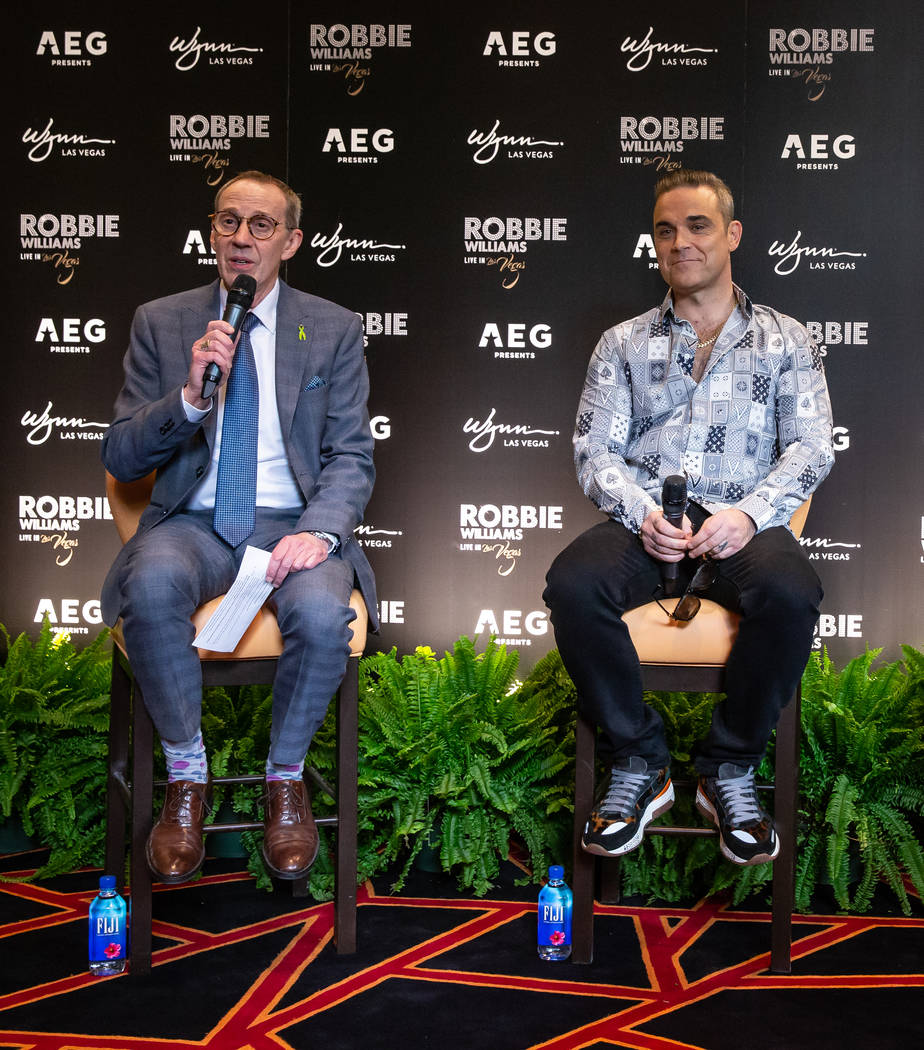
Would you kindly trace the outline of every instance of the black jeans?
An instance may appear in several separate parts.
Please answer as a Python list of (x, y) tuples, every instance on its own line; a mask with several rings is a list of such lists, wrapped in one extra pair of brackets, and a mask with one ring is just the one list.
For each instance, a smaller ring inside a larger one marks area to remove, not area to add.
[[(639, 661), (621, 614), (651, 600), (660, 582), (661, 564), (645, 552), (640, 539), (620, 524), (608, 519), (578, 536), (551, 564), (543, 597), (549, 609), (561, 658), (577, 689), (579, 709), (601, 729), (601, 752), (608, 761), (639, 755), (656, 769), (670, 764), (660, 716), (644, 702)], [(699, 773), (712, 776), (725, 761), (757, 767), (782, 710), (793, 694), (808, 658), (823, 591), (814, 569), (793, 535), (783, 526), (757, 533), (741, 551), (716, 563), (720, 574), (705, 596), (741, 615), (739, 631), (727, 665), (726, 696), (714, 709), (710, 731), (695, 749), (695, 765)], [(679, 563), (678, 594), (686, 587), (698, 563), (688, 558)], [(692, 505), (687, 511), (696, 528), (705, 513)]]

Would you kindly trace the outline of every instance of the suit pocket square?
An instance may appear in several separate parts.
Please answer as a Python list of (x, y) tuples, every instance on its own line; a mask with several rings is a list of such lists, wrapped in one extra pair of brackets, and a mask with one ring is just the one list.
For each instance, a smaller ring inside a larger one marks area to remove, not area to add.
[(323, 378), (317, 375), (314, 375), (305, 387), (304, 390), (309, 391), (317, 389), (327, 385), (327, 381)]

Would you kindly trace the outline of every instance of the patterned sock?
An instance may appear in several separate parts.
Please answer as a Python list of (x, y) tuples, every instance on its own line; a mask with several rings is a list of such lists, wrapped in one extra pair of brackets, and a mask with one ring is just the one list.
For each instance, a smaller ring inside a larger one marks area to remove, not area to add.
[(266, 762), (266, 777), (267, 781), (283, 780), (296, 780), (301, 779), (304, 765), (304, 760), (296, 764), (288, 764), (274, 763), (269, 757)]
[(160, 740), (165, 755), (169, 782), (184, 780), (205, 784), (208, 780), (208, 765), (201, 730), (195, 738), (185, 742), (171, 742)]

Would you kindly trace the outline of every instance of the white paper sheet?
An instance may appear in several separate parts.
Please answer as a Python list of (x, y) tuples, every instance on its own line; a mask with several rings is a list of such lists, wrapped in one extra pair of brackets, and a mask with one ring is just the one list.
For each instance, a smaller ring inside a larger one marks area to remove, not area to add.
[(232, 652), (273, 588), (272, 584), (266, 581), (265, 577), (271, 553), (248, 545), (236, 579), (215, 611), (200, 631), (192, 644), (196, 647), (217, 652)]

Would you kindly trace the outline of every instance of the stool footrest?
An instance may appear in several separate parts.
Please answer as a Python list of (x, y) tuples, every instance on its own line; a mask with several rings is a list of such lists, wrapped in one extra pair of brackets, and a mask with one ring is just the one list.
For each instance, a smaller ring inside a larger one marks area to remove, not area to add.
[(718, 833), (717, 828), (686, 826), (664, 825), (649, 825), (645, 830), (645, 834), (651, 836), (656, 835), (686, 837), (715, 837)]

